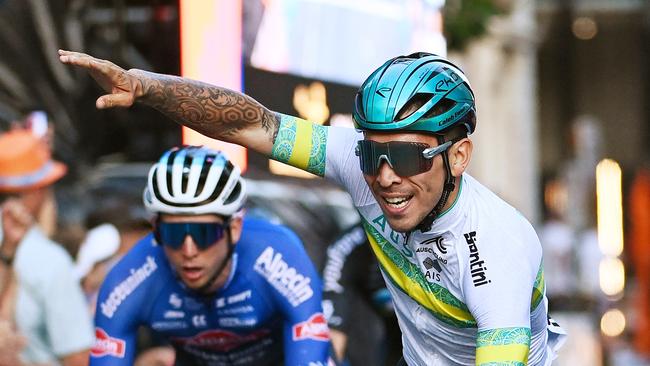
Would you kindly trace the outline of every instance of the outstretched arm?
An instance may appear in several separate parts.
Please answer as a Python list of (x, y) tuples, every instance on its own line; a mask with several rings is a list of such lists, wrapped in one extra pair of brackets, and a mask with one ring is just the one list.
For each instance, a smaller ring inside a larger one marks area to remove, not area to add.
[(98, 59), (82, 53), (60, 50), (59, 57), (61, 62), (86, 69), (107, 93), (97, 99), (96, 106), (100, 109), (116, 107), (131, 107), (136, 101), (155, 108), (173, 120), (210, 137), (242, 145), (267, 155), (271, 154), (280, 123), (280, 115), (269, 110), (253, 99), (241, 93), (194, 80), (133, 69), (127, 71), (109, 61)]

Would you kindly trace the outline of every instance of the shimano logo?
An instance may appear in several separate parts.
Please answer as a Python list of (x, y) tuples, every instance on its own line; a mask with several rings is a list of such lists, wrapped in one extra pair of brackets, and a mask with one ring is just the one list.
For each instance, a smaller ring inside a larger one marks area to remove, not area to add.
[(102, 313), (108, 318), (112, 318), (116, 310), (129, 295), (143, 282), (157, 269), (157, 264), (152, 256), (147, 256), (145, 263), (139, 268), (130, 270), (130, 275), (122, 282), (115, 287), (108, 296), (106, 300), (100, 304)]
[(310, 285), (311, 279), (297, 272), (295, 268), (289, 266), (282, 258), (282, 253), (276, 253), (272, 247), (267, 247), (261, 255), (257, 259), (254, 266), (255, 271), (259, 273), (267, 279), (270, 284), (284, 296), (295, 307), (312, 297), (313, 291)]
[(487, 279), (487, 275), (486, 274), (487, 268), (484, 264), (485, 262), (480, 259), (479, 252), (476, 243), (476, 232), (472, 230), (472, 232), (464, 234), (465, 239), (468, 245), (470, 253), (469, 260), (470, 258), (470, 270), (472, 278), (473, 283), (475, 287), (481, 286), (485, 284), (491, 283), (491, 281)]

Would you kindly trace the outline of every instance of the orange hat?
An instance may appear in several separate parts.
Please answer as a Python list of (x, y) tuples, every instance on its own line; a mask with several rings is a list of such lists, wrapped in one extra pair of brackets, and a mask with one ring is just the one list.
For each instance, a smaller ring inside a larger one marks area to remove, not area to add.
[(52, 160), (49, 147), (45, 141), (32, 134), (30, 130), (13, 130), (0, 135), (0, 193), (18, 193), (50, 185), (65, 175), (67, 168), (65, 164)]

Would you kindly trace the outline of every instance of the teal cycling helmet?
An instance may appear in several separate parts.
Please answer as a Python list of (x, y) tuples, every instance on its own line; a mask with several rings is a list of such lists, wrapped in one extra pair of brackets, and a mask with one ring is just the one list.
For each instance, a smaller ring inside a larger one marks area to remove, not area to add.
[(465, 125), (468, 135), (473, 132), (476, 124), (474, 95), (466, 77), (460, 69), (445, 58), (429, 53), (420, 52), (405, 56), (400, 56), (389, 60), (371, 74), (360, 88), (356, 96), (353, 117), (356, 127), (361, 130), (381, 132), (390, 132), (395, 130), (441, 134), (458, 125)]

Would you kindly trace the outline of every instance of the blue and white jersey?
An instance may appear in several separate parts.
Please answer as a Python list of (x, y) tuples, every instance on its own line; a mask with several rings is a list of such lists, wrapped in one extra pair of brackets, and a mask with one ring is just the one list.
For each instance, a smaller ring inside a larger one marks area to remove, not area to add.
[(245, 219), (241, 238), (235, 247), (232, 269), (227, 283), (214, 294), (207, 296), (199, 294), (185, 287), (175, 274), (167, 260), (162, 247), (156, 244), (152, 235), (145, 237), (111, 270), (103, 284), (98, 298), (95, 322), (97, 341), (91, 352), (90, 364), (94, 366), (107, 365), (132, 365), (135, 357), (137, 328), (143, 324), (170, 341), (176, 349), (176, 365), (275, 365), (279, 364), (312, 366), (327, 365), (329, 345), (329, 332), (321, 307), (321, 282), (313, 265), (297, 236), (287, 228), (259, 220)]

